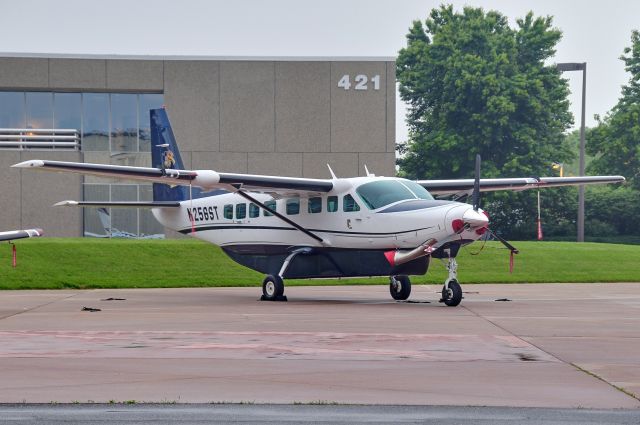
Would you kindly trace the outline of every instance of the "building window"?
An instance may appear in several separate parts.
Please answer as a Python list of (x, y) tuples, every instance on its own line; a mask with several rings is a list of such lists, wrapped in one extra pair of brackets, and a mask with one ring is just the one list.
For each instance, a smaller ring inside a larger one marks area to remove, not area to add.
[(82, 131), (82, 151), (109, 151), (109, 96), (105, 93), (82, 93), (82, 122), (83, 126)]
[(109, 95), (111, 99), (110, 146), (110, 152), (138, 152), (138, 119), (137, 94), (127, 94), (113, 93)]
[(31, 129), (53, 129), (53, 93), (49, 92), (26, 92), (26, 128)]
[[(92, 208), (84, 209), (84, 236), (97, 237), (144, 238), (164, 238), (164, 227), (154, 219), (150, 210), (144, 209)], [(84, 183), (83, 188), (83, 199), (88, 201), (107, 202), (116, 200), (127, 201), (150, 201), (152, 197), (152, 184), (110, 184)]]
[(0, 128), (26, 128), (25, 117), (25, 92), (0, 92)]
[[(0, 137), (0, 149), (80, 149), (85, 152), (84, 161), (120, 165), (151, 166), (150, 147), (149, 110), (161, 107), (165, 99), (162, 93), (40, 92), (18, 92), (0, 91), (0, 128), (14, 130), (6, 131), (5, 138)], [(164, 229), (155, 219), (149, 210), (141, 209), (121, 210), (105, 208), (103, 209), (83, 209), (85, 232), (86, 236), (94, 236), (153, 237), (163, 233)], [(91, 178), (92, 183), (83, 184), (83, 200), (96, 201), (109, 201), (152, 200), (151, 184), (113, 184), (107, 179)]]

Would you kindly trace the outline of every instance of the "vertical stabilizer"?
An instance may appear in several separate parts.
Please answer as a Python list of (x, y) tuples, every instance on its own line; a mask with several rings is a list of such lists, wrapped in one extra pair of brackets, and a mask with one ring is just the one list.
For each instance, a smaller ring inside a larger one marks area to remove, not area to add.
[[(185, 169), (184, 165), (172, 130), (166, 110), (163, 108), (150, 110), (151, 149), (152, 155), (152, 166), (156, 168), (164, 169)], [(189, 187), (177, 186), (172, 187), (165, 184), (153, 183), (153, 201), (183, 201), (189, 199)]]

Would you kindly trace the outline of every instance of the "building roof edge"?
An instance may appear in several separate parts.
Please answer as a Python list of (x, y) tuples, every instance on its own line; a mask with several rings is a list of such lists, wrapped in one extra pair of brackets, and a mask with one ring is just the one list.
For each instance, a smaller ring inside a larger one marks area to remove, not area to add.
[(200, 55), (131, 55), (109, 54), (87, 54), (65, 53), (46, 53), (24, 52), (0, 52), (0, 58), (31, 58), (54, 59), (87, 59), (110, 60), (151, 60), (178, 61), (258, 61), (325, 61), (347, 62), (351, 61), (368, 62), (382, 62), (395, 61), (396, 57), (386, 56), (222, 56)]

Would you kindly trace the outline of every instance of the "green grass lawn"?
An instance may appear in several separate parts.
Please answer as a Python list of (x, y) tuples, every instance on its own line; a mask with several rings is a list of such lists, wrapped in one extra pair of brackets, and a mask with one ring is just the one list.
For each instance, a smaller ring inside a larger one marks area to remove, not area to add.
[[(234, 286), (261, 286), (263, 275), (238, 265), (225, 256), (218, 247), (196, 240), (151, 240), (42, 238), (17, 241), (18, 267), (11, 268), (11, 247), (6, 244), (0, 244), (0, 289), (116, 288), (137, 287)], [(509, 274), (509, 252), (494, 242), (489, 242), (479, 255), (471, 255), (479, 250), (482, 245), (477, 242), (462, 250), (458, 258), (460, 283), (542, 282), (603, 282), (640, 281), (640, 246), (607, 244), (560, 242), (513, 242), (522, 251), (515, 258), (514, 274)], [(388, 284), (388, 278), (361, 278), (357, 279), (305, 280), (288, 280), (289, 285), (322, 284)], [(447, 274), (441, 260), (433, 260), (428, 275), (412, 277), (412, 281), (417, 284), (431, 283), (442, 284)]]

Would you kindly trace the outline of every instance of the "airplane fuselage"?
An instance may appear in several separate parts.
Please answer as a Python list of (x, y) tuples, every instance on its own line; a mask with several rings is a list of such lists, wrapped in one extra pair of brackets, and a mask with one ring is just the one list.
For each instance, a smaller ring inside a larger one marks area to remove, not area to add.
[[(483, 234), (479, 230), (488, 223), (486, 217), (473, 210), (470, 204), (449, 201), (435, 200), (426, 192), (414, 193), (405, 179), (374, 177), (339, 179), (334, 189), (326, 193), (311, 194), (307, 197), (292, 196), (275, 199), (269, 194), (251, 193), (256, 200), (281, 214), (321, 239), (317, 240), (292, 226), (236, 193), (227, 193), (181, 202), (180, 208), (153, 208), (154, 216), (165, 226), (180, 232), (218, 245), (235, 260), (244, 265), (263, 272), (274, 272), (267, 259), (258, 257), (277, 256), (276, 264), (294, 248), (309, 247), (326, 256), (331, 252), (331, 261), (366, 261), (366, 257), (381, 255), (391, 250), (411, 250), (434, 239), (433, 250), (452, 243), (463, 244), (478, 239)], [(396, 184), (401, 193), (387, 200), (376, 198), (364, 188), (359, 190), (364, 184), (383, 181), (385, 191)], [(395, 270), (391, 263), (373, 272), (357, 268), (351, 273), (335, 273), (330, 275), (387, 275)], [(476, 222), (471, 226), (461, 227), (460, 222), (469, 222), (469, 214), (475, 213)], [(299, 272), (301, 276), (316, 276), (314, 272)], [(421, 263), (425, 273), (427, 267)]]

